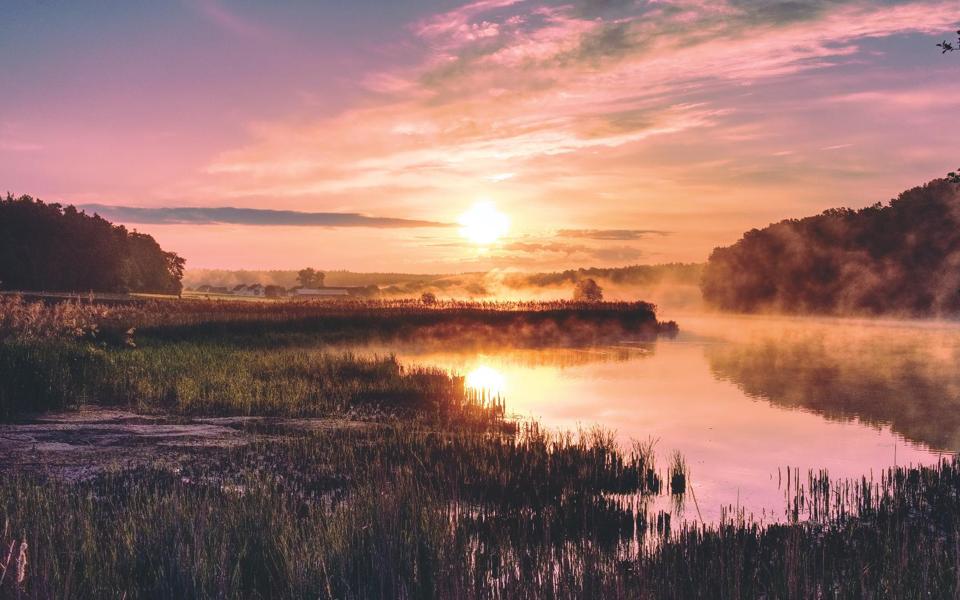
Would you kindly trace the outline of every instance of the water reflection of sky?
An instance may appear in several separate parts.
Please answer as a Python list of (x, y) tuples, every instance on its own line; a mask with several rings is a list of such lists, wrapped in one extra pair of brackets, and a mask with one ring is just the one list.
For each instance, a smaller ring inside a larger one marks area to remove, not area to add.
[(681, 450), (690, 466), (693, 485), (703, 518), (717, 520), (722, 506), (739, 506), (756, 515), (783, 515), (785, 494), (777, 485), (786, 469), (827, 469), (834, 477), (876, 476), (891, 464), (934, 463), (941, 454), (931, 448), (955, 450), (960, 439), (960, 421), (953, 418), (960, 401), (960, 374), (954, 366), (960, 342), (960, 328), (930, 328), (928, 324), (917, 325), (761, 319), (688, 319), (683, 324), (685, 333), (675, 340), (642, 346), (616, 346), (588, 349), (509, 349), (467, 353), (398, 351), (401, 362), (433, 365), (465, 375), (468, 387), (505, 397), (508, 412), (539, 419), (547, 427), (573, 430), (597, 425), (615, 430), (622, 440), (655, 438), (662, 466), (673, 450)]

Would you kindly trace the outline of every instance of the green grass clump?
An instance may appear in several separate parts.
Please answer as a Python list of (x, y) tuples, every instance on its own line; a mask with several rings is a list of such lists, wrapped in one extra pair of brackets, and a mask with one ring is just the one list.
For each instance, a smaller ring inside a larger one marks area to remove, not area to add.
[(147, 345), (137, 348), (104, 348), (82, 342), (66, 341), (0, 341), (0, 418), (12, 418), (15, 414), (93, 404), (130, 407), (141, 411), (196, 415), (325, 416), (352, 412), (401, 416), (412, 414), (450, 418), (476, 408), (464, 390), (462, 379), (436, 369), (404, 368), (391, 356), (366, 356), (309, 348), (252, 349), (220, 344), (184, 342)]

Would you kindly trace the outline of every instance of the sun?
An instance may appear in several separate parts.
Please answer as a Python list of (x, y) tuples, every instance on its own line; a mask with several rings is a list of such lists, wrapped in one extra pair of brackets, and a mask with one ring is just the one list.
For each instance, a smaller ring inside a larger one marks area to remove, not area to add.
[(507, 233), (510, 224), (509, 219), (505, 214), (497, 210), (493, 202), (476, 202), (466, 213), (460, 217), (459, 222), (461, 226), (460, 232), (463, 237), (475, 243), (484, 245), (493, 243)]

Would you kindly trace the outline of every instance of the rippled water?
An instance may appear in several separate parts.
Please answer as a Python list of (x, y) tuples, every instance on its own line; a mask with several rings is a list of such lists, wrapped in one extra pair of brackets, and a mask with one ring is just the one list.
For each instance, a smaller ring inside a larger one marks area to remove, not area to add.
[(546, 427), (570, 429), (598, 426), (615, 430), (622, 441), (655, 439), (660, 463), (665, 466), (672, 451), (679, 450), (688, 462), (697, 507), (704, 520), (718, 520), (722, 507), (739, 507), (759, 519), (774, 520), (784, 515), (786, 468), (799, 469), (803, 478), (809, 469), (827, 469), (833, 477), (877, 476), (888, 466), (936, 462), (944, 453), (960, 450), (960, 328), (955, 324), (916, 322), (747, 317), (686, 317), (676, 317), (683, 331), (677, 339), (645, 344), (624, 344), (587, 348), (420, 352), (400, 349), (397, 357), (403, 362), (437, 366), (465, 375), (467, 386), (503, 396), (510, 413), (536, 418)]

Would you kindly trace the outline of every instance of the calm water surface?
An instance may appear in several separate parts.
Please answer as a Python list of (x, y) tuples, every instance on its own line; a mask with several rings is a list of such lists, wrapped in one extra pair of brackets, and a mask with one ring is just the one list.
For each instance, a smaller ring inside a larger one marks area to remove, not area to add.
[[(960, 448), (960, 326), (944, 323), (781, 318), (677, 316), (683, 332), (677, 339), (645, 344), (622, 343), (597, 348), (419, 352), (400, 350), (397, 357), (403, 362), (436, 366), (465, 375), (467, 386), (503, 396), (509, 413), (535, 418), (549, 428), (572, 429), (598, 426), (616, 431), (620, 441), (655, 439), (659, 463), (665, 467), (672, 452), (678, 449), (686, 459), (700, 514), (705, 521), (719, 520), (723, 507), (737, 507), (763, 521), (777, 520), (784, 515), (786, 468), (799, 469), (804, 481), (808, 469), (827, 469), (833, 477), (879, 476), (879, 471), (892, 465), (931, 463)], [(688, 499), (686, 516), (695, 515)]]

